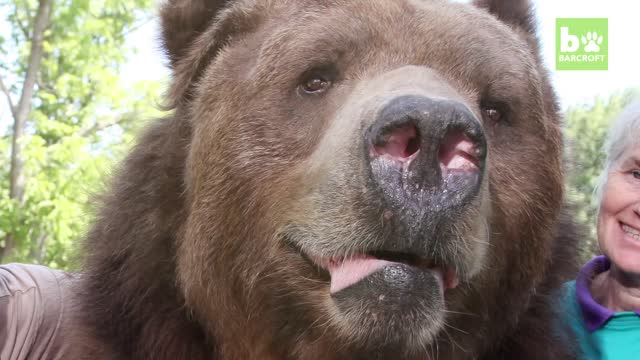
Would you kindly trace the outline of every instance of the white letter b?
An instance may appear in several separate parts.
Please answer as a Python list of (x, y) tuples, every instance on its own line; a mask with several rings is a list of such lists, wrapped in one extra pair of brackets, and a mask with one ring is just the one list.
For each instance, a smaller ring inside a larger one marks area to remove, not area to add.
[(560, 52), (574, 52), (578, 50), (579, 46), (579, 40), (578, 36), (570, 35), (568, 27), (560, 27)]

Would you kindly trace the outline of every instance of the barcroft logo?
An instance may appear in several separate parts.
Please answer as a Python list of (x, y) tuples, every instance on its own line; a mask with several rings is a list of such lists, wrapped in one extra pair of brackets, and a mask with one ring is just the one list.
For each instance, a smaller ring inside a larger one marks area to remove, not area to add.
[(556, 70), (608, 70), (608, 18), (556, 18)]

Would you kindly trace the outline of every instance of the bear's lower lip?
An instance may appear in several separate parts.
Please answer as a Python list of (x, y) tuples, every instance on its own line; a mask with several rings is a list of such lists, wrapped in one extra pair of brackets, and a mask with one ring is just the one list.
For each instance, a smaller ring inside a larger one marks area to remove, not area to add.
[(408, 265), (405, 263), (386, 260), (375, 257), (371, 255), (356, 255), (341, 259), (331, 259), (327, 262), (326, 267), (331, 277), (330, 288), (330, 292), (334, 294), (351, 286), (358, 283), (374, 273), (392, 265), (402, 265), (414, 267), (422, 271), (426, 271), (431, 272), (438, 282), (443, 293), (447, 289), (455, 288), (458, 284), (458, 279), (455, 270), (451, 268), (432, 267), (424, 268)]

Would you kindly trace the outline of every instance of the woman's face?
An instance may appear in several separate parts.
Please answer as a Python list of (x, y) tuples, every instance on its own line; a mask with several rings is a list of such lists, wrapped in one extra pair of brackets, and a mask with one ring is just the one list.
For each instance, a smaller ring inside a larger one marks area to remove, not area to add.
[(603, 190), (603, 198), (601, 204), (598, 221), (598, 239), (601, 250), (619, 269), (627, 273), (640, 274), (640, 142), (626, 150), (617, 164), (609, 173), (608, 180)]

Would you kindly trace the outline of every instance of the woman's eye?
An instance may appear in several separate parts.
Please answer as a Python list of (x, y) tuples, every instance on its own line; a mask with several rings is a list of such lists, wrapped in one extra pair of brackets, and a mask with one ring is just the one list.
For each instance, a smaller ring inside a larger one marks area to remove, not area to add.
[(331, 85), (331, 81), (320, 75), (312, 75), (304, 81), (301, 85), (304, 92), (310, 94), (317, 94), (322, 93), (329, 89)]
[(640, 169), (635, 169), (637, 170), (632, 170), (632, 172), (631, 173), (634, 178), (639, 179), (640, 179)]

